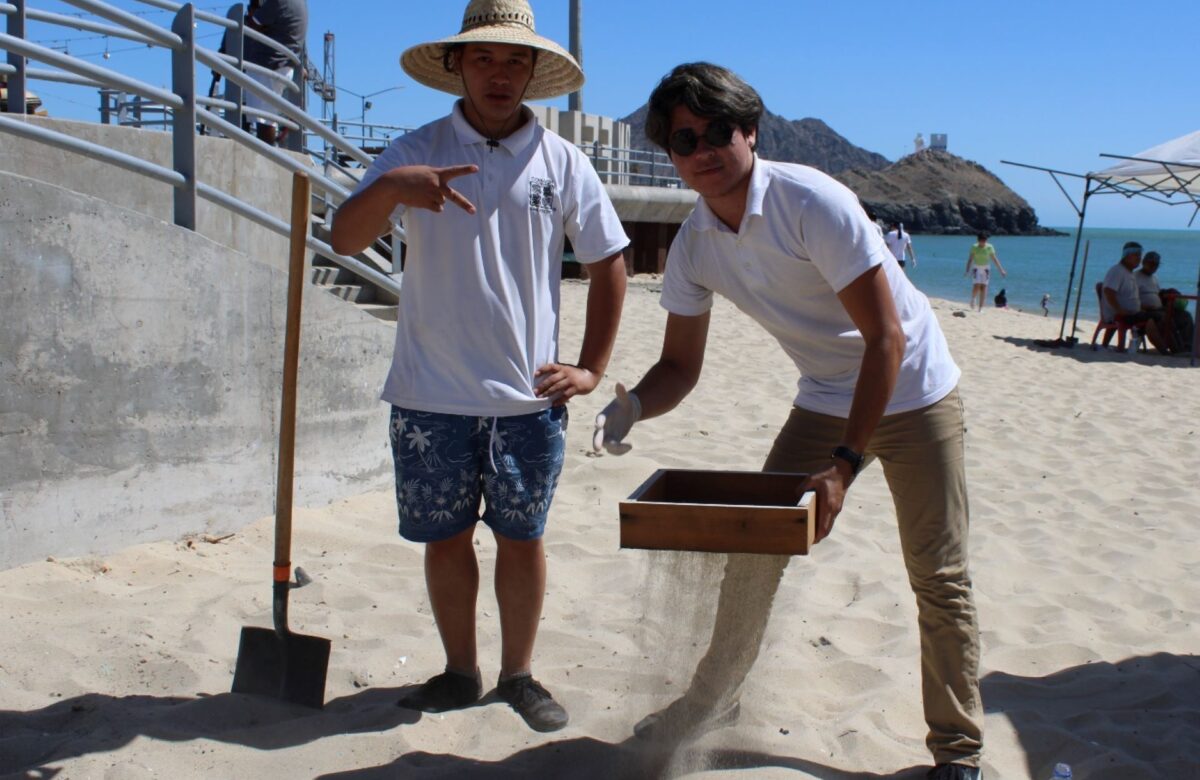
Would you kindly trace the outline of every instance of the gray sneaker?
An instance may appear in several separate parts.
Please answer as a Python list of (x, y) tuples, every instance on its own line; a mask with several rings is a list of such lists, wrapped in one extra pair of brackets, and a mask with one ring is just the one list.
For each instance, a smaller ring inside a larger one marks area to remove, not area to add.
[(939, 764), (929, 771), (926, 776), (928, 780), (982, 780), (981, 768), (952, 763), (950, 764)]
[(569, 717), (564, 708), (556, 702), (548, 691), (529, 674), (498, 681), (496, 691), (499, 697), (510, 705), (525, 721), (534, 730), (540, 732), (552, 732), (562, 729), (568, 724)]

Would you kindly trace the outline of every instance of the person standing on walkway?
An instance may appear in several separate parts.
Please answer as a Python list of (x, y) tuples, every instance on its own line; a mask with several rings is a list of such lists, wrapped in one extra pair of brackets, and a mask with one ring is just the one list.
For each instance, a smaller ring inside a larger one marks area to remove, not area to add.
[[(502, 643), (497, 693), (537, 731), (554, 731), (567, 725), (568, 713), (530, 673), (546, 582), (543, 531), (564, 458), (568, 400), (594, 390), (611, 356), (627, 281), (622, 251), (630, 243), (592, 165), (576, 147), (540, 126), (522, 100), (551, 98), (580, 88), (584, 76), (573, 58), (557, 44), (534, 33), (534, 17), (526, 0), (471, 0), (456, 36), (407, 49), (400, 59), (405, 72), (420, 83), (459, 96), (448, 116), (397, 138), (373, 163), (354, 195), (338, 210), (333, 227), (333, 249), (346, 255), (359, 251), (398, 221), (407, 233), (407, 255), (393, 362), (382, 396), (390, 405), (400, 536), (425, 545), (426, 584), (447, 662), (444, 670), (401, 699), (400, 706), (433, 713), (463, 707), (481, 699), (482, 681), (477, 658), (475, 612), (480, 577), (473, 539), (479, 519), (491, 528), (497, 543), (495, 584)], [(588, 265), (589, 285), (585, 331), (577, 363), (559, 361), (559, 286), (566, 238), (579, 261)]]
[[(593, 447), (620, 454), (631, 446), (624, 441), (636, 421), (668, 413), (696, 386), (704, 359), (714, 295), (723, 295), (772, 334), (800, 372), (799, 392), (764, 464), (764, 470), (808, 473), (802, 488), (816, 492), (818, 541), (830, 535), (852, 484), (865, 465), (877, 459), (891, 488), (904, 560), (918, 607), (924, 713), (929, 729), (926, 741), (936, 764), (928, 776), (940, 780), (978, 780), (984, 716), (978, 678), (980, 643), (968, 564), (968, 509), (962, 407), (957, 388), (960, 374), (929, 303), (900, 270), (851, 191), (829, 176), (805, 166), (763, 160), (754, 154), (763, 106), (758, 93), (733, 72), (709, 63), (682, 64), (661, 80), (649, 99), (646, 127), (648, 139), (667, 150), (682, 179), (701, 196), (670, 247), (660, 300), (668, 314), (660, 358), (630, 392), (618, 383), (615, 398), (596, 418)], [(710, 644), (682, 698), (634, 726), (637, 736), (671, 744), (737, 719), (742, 685), (757, 656), (788, 556), (731, 554), (727, 560)], [(777, 373), (780, 366), (762, 366), (764, 372)]]
[[(245, 16), (246, 26), (258, 31), (303, 59), (308, 23), (307, 0), (251, 0)], [(295, 75), (295, 65), (284, 53), (247, 35), (244, 42), (244, 60), (274, 72), (276, 77), (255, 73), (249, 74), (254, 81), (277, 95), (282, 96), (286, 87), (284, 82), (292, 81)], [(274, 146), (281, 137), (276, 123), (262, 118), (255, 119), (257, 138)], [(247, 107), (275, 113), (276, 109), (250, 91), (245, 90), (245, 103)]]
[(971, 278), (973, 286), (970, 307), (982, 311), (985, 304), (990, 275), (990, 266), (994, 264), (1004, 278), (1007, 275), (997, 255), (994, 247), (988, 242), (989, 236), (981, 231), (977, 236), (977, 243), (971, 246), (968, 256), (966, 270), (964, 275)]

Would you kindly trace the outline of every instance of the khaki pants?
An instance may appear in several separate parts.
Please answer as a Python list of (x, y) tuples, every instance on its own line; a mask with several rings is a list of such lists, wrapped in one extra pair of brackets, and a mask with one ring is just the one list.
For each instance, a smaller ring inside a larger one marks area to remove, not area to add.
[[(924, 713), (929, 729), (926, 742), (937, 763), (978, 764), (981, 747), (983, 712), (978, 682), (979, 636), (968, 563), (968, 505), (964, 466), (962, 405), (957, 389), (940, 401), (923, 409), (883, 417), (865, 453), (880, 462), (893, 497), (909, 583), (917, 598)], [(744, 680), (758, 655), (773, 600), (789, 556), (729, 554), (721, 590), (712, 640), (697, 668), (688, 697), (716, 710), (738, 701)], [(764, 471), (814, 472), (829, 466), (831, 449), (841, 441), (846, 420), (794, 408), (767, 457)], [(761, 594), (762, 598), (749, 602), (741, 594)]]

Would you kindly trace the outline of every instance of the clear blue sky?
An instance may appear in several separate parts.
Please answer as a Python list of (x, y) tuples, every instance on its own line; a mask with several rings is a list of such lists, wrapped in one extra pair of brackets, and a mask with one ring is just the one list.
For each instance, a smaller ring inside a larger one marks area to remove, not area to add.
[[(678, 62), (706, 59), (732, 68), (760, 91), (769, 110), (790, 119), (817, 117), (855, 144), (895, 159), (911, 151), (915, 133), (948, 133), (950, 151), (986, 166), (1033, 205), (1043, 225), (1074, 225), (1074, 211), (1047, 175), (1000, 164), (1006, 159), (1081, 173), (1113, 164), (1099, 153), (1131, 154), (1200, 128), (1200, 83), (1195, 74), (1195, 31), (1200, 28), (1200, 0), (1002, 0), (902, 3), (879, 0), (833, 3), (822, 0), (683, 0), (679, 1), (583, 0), (584, 110), (619, 118), (640, 107), (659, 78)], [(412, 82), (398, 67), (398, 54), (406, 47), (457, 33), (466, 0), (310, 0), (309, 58), (322, 66), (324, 33), (335, 34), (337, 84), (360, 95), (402, 86), (372, 97), (371, 121), (416, 127), (447, 112), (452, 98)], [(1191, 210), (1106, 196), (1089, 203), (1089, 226), (1186, 228)], [(109, 63), (159, 86), (170, 80), (165, 58), (114, 39)], [(33, 83), (53, 114), (95, 120), (96, 99), (59, 84)], [(531, 0), (539, 32), (567, 46), (569, 0)], [(28, 34), (32, 40), (71, 38), (71, 52), (99, 63), (106, 43), (87, 34), (37, 25)], [(130, 0), (109, 0), (120, 9), (150, 11), (146, 18), (166, 27), (171, 16)], [(338, 115), (346, 120), (361, 115), (361, 100), (344, 92), (338, 102)], [(75, 14), (79, 10), (56, 0), (30, 0), (31, 7)], [(221, 13), (229, 6), (201, 0), (196, 7)], [(1066, 185), (1078, 202), (1080, 183)], [(319, 115), (320, 102), (310, 97), (310, 111)]]

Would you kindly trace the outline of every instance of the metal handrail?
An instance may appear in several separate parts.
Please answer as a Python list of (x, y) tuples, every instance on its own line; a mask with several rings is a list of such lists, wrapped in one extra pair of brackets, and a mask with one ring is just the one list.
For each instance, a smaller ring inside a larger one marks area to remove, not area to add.
[[(289, 236), (289, 226), (281, 220), (233, 196), (195, 179), (194, 123), (199, 122), (220, 130), (236, 142), (246, 145), (286, 169), (305, 172), (329, 199), (344, 200), (349, 194), (346, 188), (309, 166), (264, 143), (203, 106), (229, 107), (230, 102), (195, 96), (195, 63), (201, 62), (245, 90), (252, 92), (280, 114), (277, 118), (298, 129), (305, 128), (367, 165), (371, 158), (238, 69), (236, 59), (194, 45), (194, 6), (156, 1), (149, 3), (179, 8), (172, 33), (97, 0), (65, 0), (114, 23), (126, 25), (149, 44), (172, 50), (176, 94), (6, 33), (0, 33), (0, 48), (18, 57), (18, 65), (6, 64), (3, 72), (15, 74), (22, 84), (9, 99), (18, 100), (24, 110), (24, 78), (40, 78), (123, 90), (159, 103), (157, 110), (172, 112), (175, 131), (174, 170), (143, 159), (0, 114), (0, 130), (102, 161), (168, 185), (183, 194), (176, 194), (176, 225), (195, 230), (195, 197), (201, 197), (283, 236)], [(354, 258), (338, 254), (326, 243), (310, 236), (307, 246), (380, 288), (397, 295), (401, 286), (391, 277)], [(23, 2), (0, 4), (0, 11), (18, 17), (17, 29), (23, 33), (26, 14)], [(61, 71), (43, 71), (25, 67), (25, 57), (57, 66)], [(205, 14), (224, 26), (239, 26), (230, 20)], [(188, 131), (181, 136), (179, 122), (186, 117)], [(187, 82), (179, 83), (180, 74), (186, 74)], [(270, 112), (251, 112), (270, 117)]]
[(94, 143), (23, 121), (10, 118), (0, 112), (0, 128), (12, 134), (85, 156), (103, 160), (118, 167), (175, 187), (183, 186), (187, 181), (182, 174), (138, 157), (108, 148)]
[(243, 90), (247, 88), (266, 103), (304, 128), (318, 135), (357, 159), (365, 165), (369, 165), (372, 159), (359, 149), (347, 143), (335, 133), (325, 128), (320, 122), (302, 113), (294, 111), (294, 106), (253, 80), (247, 78), (239, 71), (225, 62), (222, 56), (211, 50), (201, 47), (196, 47), (196, 59), (204, 65), (239, 84)]
[(145, 96), (173, 109), (183, 108), (183, 101), (178, 95), (76, 58), (4, 33), (0, 33), (0, 48), (19, 55), (51, 64), (80, 76), (91, 78), (97, 82)]

